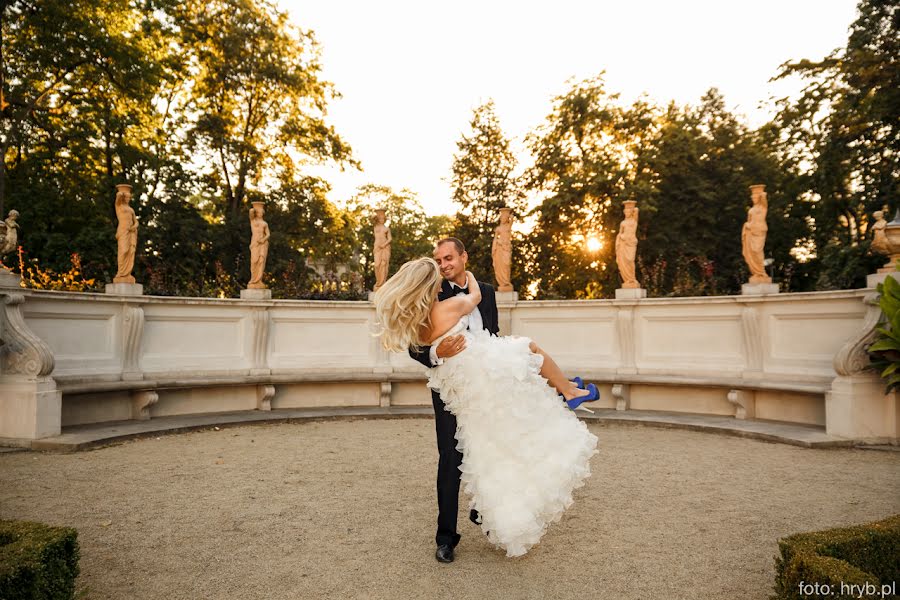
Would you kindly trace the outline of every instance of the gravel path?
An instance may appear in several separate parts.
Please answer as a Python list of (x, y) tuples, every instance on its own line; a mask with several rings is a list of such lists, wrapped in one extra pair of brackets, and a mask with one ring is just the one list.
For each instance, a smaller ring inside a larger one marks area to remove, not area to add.
[(408, 419), (256, 425), (165, 436), (69, 455), (24, 452), (0, 454), (0, 518), (28, 519), (77, 527), (82, 551), (79, 590), (83, 599), (182, 599), (417, 598), (766, 599), (771, 592), (776, 539), (791, 533), (869, 521), (900, 512), (900, 453), (856, 450), (814, 450), (695, 432), (615, 425), (590, 424), (602, 442), (588, 484), (576, 493), (576, 503), (527, 556), (512, 560), (490, 546), (475, 525), (460, 519), (461, 540), (455, 564), (438, 564), (433, 557), (436, 447), (432, 420)]

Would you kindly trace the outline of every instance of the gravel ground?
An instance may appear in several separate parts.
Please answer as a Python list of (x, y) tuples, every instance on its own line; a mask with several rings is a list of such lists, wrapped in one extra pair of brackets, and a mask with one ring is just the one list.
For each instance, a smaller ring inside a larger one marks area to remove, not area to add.
[(454, 564), (438, 564), (433, 557), (436, 452), (432, 420), (404, 419), (253, 425), (152, 438), (70, 455), (24, 452), (0, 454), (0, 518), (33, 520), (77, 527), (81, 549), (80, 597), (94, 599), (181, 599), (416, 598), (767, 599), (772, 589), (777, 538), (796, 532), (864, 522), (900, 512), (900, 453), (857, 450), (815, 450), (696, 432), (616, 425), (589, 424), (602, 443), (587, 485), (576, 492), (576, 503), (525, 558), (507, 559), (466, 519), (459, 520), (462, 537)]

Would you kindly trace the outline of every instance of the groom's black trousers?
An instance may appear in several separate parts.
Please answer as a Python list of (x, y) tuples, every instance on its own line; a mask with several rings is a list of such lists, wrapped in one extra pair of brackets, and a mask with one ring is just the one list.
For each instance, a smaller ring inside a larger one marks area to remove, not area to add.
[[(463, 456), (456, 448), (456, 418), (451, 412), (447, 411), (438, 393), (432, 392), (439, 457), (437, 481), (438, 509), (438, 525), (436, 539), (438, 545), (456, 545), (461, 537), (456, 531), (459, 492), (461, 473), (459, 469)], [(495, 291), (490, 285), (479, 281), (482, 299), (478, 306), (478, 310), (482, 318), (483, 327), (493, 335), (499, 335), (498, 314)], [(432, 367), (430, 360), (430, 347), (426, 346), (415, 350), (411, 348), (409, 353), (412, 358), (428, 368)], [(442, 301), (455, 295), (449, 283), (444, 280), (438, 299)], [(473, 510), (469, 518), (477, 518), (477, 514)]]
[(458, 501), (461, 475), (460, 466), (464, 456), (456, 449), (457, 441), (455, 437), (457, 425), (455, 415), (445, 409), (444, 403), (437, 392), (431, 391), (435, 416), (435, 423), (439, 456), (437, 479), (438, 512), (437, 531), (435, 540), (437, 545), (450, 545), (455, 547), (460, 539), (457, 529)]

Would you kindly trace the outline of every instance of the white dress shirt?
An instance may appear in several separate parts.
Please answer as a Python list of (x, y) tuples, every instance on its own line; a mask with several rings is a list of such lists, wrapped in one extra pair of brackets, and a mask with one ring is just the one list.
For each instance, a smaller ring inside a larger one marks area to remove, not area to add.
[[(483, 324), (483, 320), (480, 312), (477, 307), (469, 314), (468, 329), (477, 331), (484, 328)], [(430, 348), (429, 356), (432, 366), (438, 366), (443, 364), (443, 359), (436, 356), (436, 345)], [(464, 295), (466, 294), (460, 290), (468, 290), (468, 280), (465, 286), (459, 286), (450, 281), (451, 290), (455, 291), (455, 296)]]

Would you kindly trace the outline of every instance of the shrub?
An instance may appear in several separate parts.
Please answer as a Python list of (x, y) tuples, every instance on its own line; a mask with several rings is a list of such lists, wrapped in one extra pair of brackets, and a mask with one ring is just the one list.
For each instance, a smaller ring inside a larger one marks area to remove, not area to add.
[(878, 283), (879, 303), (885, 320), (884, 327), (877, 328), (877, 336), (874, 342), (868, 349), (871, 360), (871, 367), (879, 371), (886, 384), (886, 393), (900, 388), (900, 332), (900, 283), (892, 276), (888, 276), (883, 283)]
[[(66, 272), (56, 272), (49, 268), (43, 269), (38, 263), (37, 259), (26, 260), (23, 248), (18, 246), (18, 271), (22, 279), (23, 287), (46, 290), (83, 292), (90, 291), (98, 291), (99, 285), (94, 278), (86, 279), (83, 273), (81, 259), (78, 253), (71, 253), (70, 258), (71, 268)], [(0, 260), (0, 266), (4, 266)]]
[[(827, 598), (834, 599), (895, 597), (893, 591), (900, 591), (900, 552), (900, 514), (881, 521), (844, 528), (797, 534), (779, 540), (780, 556), (776, 556), (775, 599)], [(892, 592), (882, 596), (882, 585), (893, 586)]]
[(0, 521), (0, 600), (60, 600), (73, 598), (76, 578), (79, 572), (78, 562), (79, 552), (76, 529), (50, 526), (39, 523), (23, 521)]

